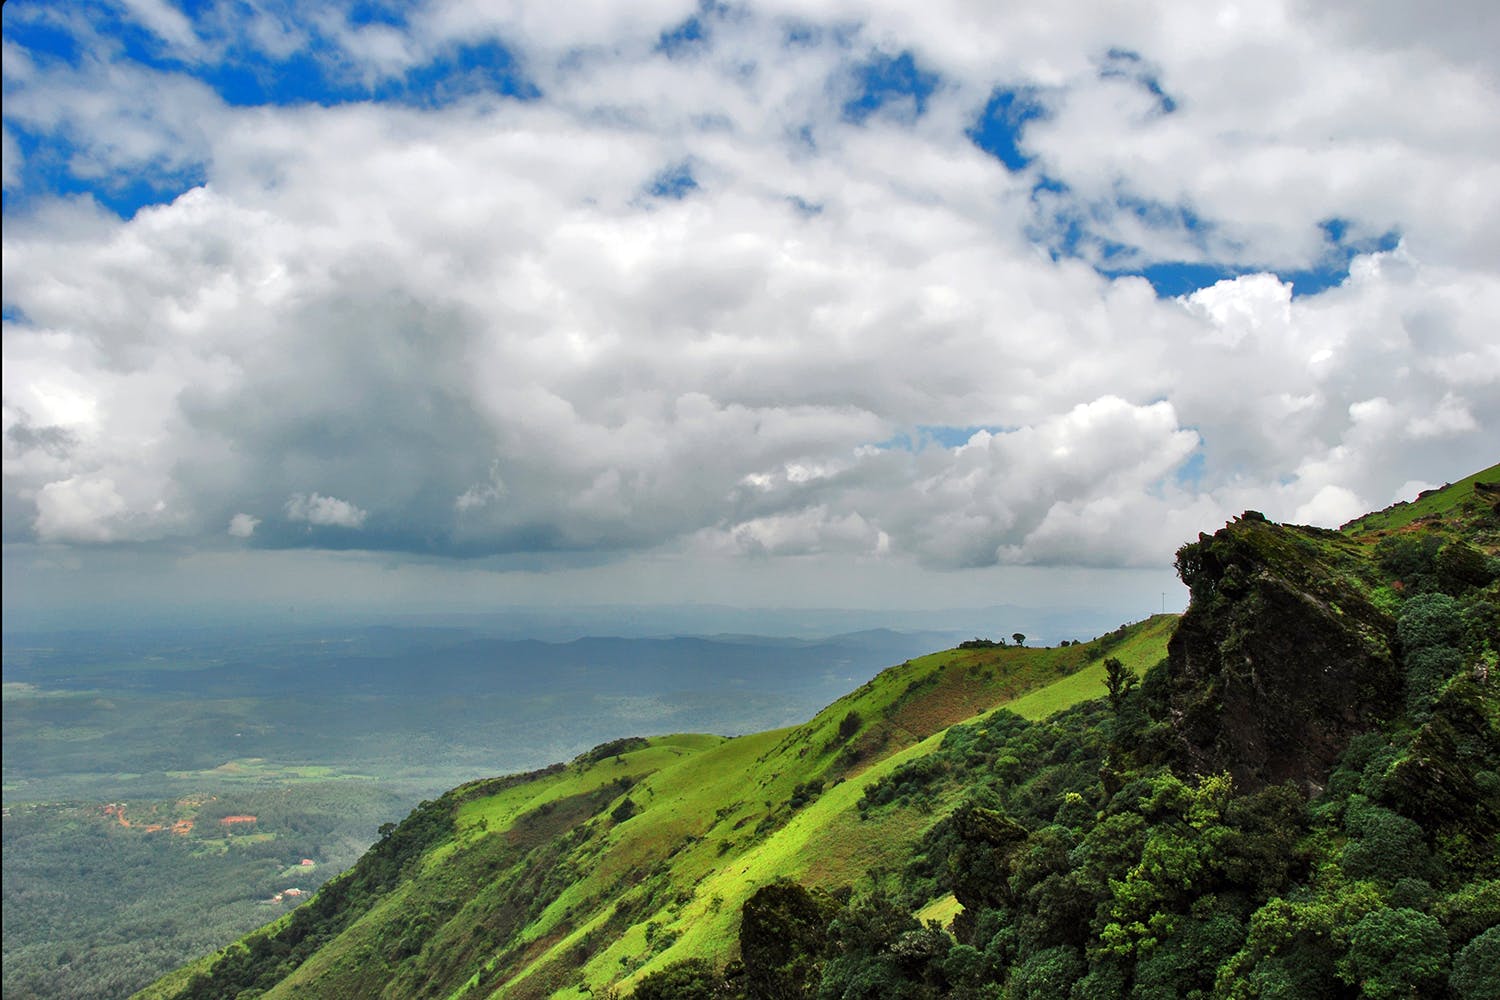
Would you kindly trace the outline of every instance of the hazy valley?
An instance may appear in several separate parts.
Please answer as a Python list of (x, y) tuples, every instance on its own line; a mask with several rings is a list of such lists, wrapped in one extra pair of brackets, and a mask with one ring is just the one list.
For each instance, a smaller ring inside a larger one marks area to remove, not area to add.
[[(556, 622), (498, 617), (482, 623), (373, 626), (326, 623), (293, 628), (205, 626), (86, 632), (7, 632), (4, 646), (5, 978), (7, 996), (120, 997), (181, 962), (247, 932), (298, 896), (268, 902), (288, 888), (310, 892), (354, 862), (375, 839), (377, 826), (404, 816), (413, 803), (478, 776), (539, 768), (625, 733), (750, 732), (799, 721), (892, 663), (959, 641), (959, 633), (867, 631), (825, 639), (763, 637), (516, 639), (516, 629), (556, 633)], [(853, 616), (802, 614), (815, 625), (847, 621)]]

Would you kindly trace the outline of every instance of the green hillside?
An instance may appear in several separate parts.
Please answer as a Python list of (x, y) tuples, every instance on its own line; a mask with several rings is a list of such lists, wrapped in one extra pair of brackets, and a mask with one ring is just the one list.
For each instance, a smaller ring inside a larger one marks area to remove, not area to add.
[(1352, 535), (1381, 537), (1381, 533), (1407, 528), (1422, 519), (1458, 519), (1471, 526), (1482, 516), (1486, 506), (1491, 507), (1500, 496), (1500, 463), (1439, 489), (1426, 491), (1413, 501), (1398, 503), (1384, 510), (1365, 515), (1342, 526), (1341, 530)]
[[(617, 984), (626, 986), (663, 965), (693, 955), (728, 961), (736, 952), (740, 909), (754, 890), (781, 877), (799, 877), (833, 890), (854, 888), (874, 869), (898, 870), (912, 844), (938, 818), (930, 808), (864, 818), (856, 807), (866, 789), (904, 763), (933, 750), (949, 726), (1007, 703), (1034, 718), (1104, 694), (1104, 658), (1111, 655), (1141, 670), (1162, 658), (1176, 616), (1161, 615), (1088, 642), (1053, 648), (993, 647), (947, 650), (892, 667), (799, 727), (733, 738), (678, 735), (605, 744), (566, 767), (459, 788), (417, 812), (443, 813), (444, 825), (388, 891), (349, 893), (367, 905), (355, 920), (343, 909), (334, 920), (312, 918), (323, 897), (292, 917), (317, 927), (292, 930), (303, 941), (335, 931), (265, 995), (460, 997), (577, 995)], [(222, 965), (269, 948), (261, 942), (287, 936), (285, 923), (253, 936)], [(178, 974), (139, 994), (142, 998), (193, 995)], [(336, 884), (359, 882), (369, 864), (363, 863)]]
[(1494, 997), (1500, 980), (1500, 524), (1490, 470), (1423, 499), (1421, 512), (1362, 519), (1339, 532), (1274, 524), (1251, 512), (1181, 548), (1176, 562), (1193, 598), (1184, 616), (1157, 616), (1086, 643), (1034, 650), (979, 641), (894, 666), (798, 727), (733, 738), (692, 735), (621, 739), (545, 771), (472, 783), (422, 805), (304, 908), (138, 995), (153, 998), (260, 997), (520, 998), (567, 997), (1075, 997)]

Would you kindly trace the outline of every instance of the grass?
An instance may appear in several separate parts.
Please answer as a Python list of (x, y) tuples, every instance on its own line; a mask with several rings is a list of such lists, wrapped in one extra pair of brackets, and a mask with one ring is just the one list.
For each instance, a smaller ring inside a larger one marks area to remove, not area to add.
[(1497, 464), (1438, 490), (1432, 491), (1412, 501), (1398, 503), (1381, 511), (1365, 515), (1342, 526), (1340, 530), (1352, 534), (1364, 534), (1397, 530), (1403, 528), (1424, 517), (1451, 514), (1475, 496), (1476, 482), (1493, 483), (1500, 481), (1500, 464)]
[(234, 845), (274, 842), (278, 836), (274, 833), (244, 833), (221, 838), (204, 838), (195, 840), (192, 852), (193, 856), (221, 855), (227, 853)]
[[(1106, 692), (1104, 657), (1099, 657), (1080, 670), (1052, 684), (1017, 699), (1005, 707), (1029, 720), (1039, 720), (1080, 702), (1104, 696)], [(1127, 639), (1108, 651), (1107, 656), (1117, 658), (1139, 677), (1165, 655), (1166, 643), (1176, 626), (1177, 615), (1156, 615), (1147, 620), (1144, 627), (1132, 633)]]
[(926, 905), (915, 914), (916, 918), (925, 925), (932, 922), (936, 922), (943, 927), (949, 926), (957, 915), (963, 908), (951, 893)]

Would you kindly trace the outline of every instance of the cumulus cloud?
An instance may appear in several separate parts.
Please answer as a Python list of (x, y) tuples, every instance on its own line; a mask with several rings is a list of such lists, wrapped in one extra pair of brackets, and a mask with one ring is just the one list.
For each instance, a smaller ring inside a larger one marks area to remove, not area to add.
[[(182, 73), (166, 73), (109, 57), (117, 43), (91, 36), (80, 43), (99, 46), (76, 65), (49, 59), (35, 61), (10, 42), (5, 42), (4, 115), (8, 128), (35, 135), (50, 134), (61, 140), (69, 174), (110, 193), (136, 185), (168, 190), (200, 175), (210, 151), (210, 130), (225, 108), (222, 100), (209, 85)], [(20, 187), (20, 178), (7, 180), (7, 188)]]
[(231, 517), (228, 528), (228, 534), (233, 537), (243, 539), (252, 537), (258, 524), (260, 523), (260, 519), (240, 511)]
[(1322, 488), (1311, 500), (1297, 508), (1292, 518), (1301, 523), (1336, 525), (1365, 513), (1367, 508), (1364, 501), (1351, 491), (1339, 486), (1329, 485)]
[[(5, 538), (82, 545), (171, 539), (206, 546), (254, 536), (255, 547), (351, 547), (434, 556), (680, 552), (795, 560), (843, 554), (947, 568), (993, 565), (1162, 565), (1180, 541), (1245, 508), (1328, 525), (1388, 501), (1407, 481), (1441, 482), (1491, 461), (1500, 408), (1498, 140), (1472, 124), (1500, 113), (1495, 83), (1451, 37), (1410, 45), (1292, 5), (1237, 5), (1147, 17), (1082, 3), (1038, 19), (1009, 4), (917, 15), (906, 4), (764, 4), (729, 17), (682, 1), (564, 16), (547, 5), (454, 3), (414, 6), (405, 25), (353, 26), (340, 12), (305, 18), (278, 8), (239, 25), (142, 1), (129, 9), (184, 62), (243, 51), (333, 59), (340, 85), (395, 86), (468, 44), (501, 43), (536, 92), (525, 102), (462, 87), (440, 99), (231, 106), (189, 70), (140, 65), (109, 44), (74, 62), (38, 58), (6, 39), (6, 184), (31, 193), (4, 231)], [(1348, 262), (1349, 275), (1315, 296), (1269, 271), (1228, 278), (1180, 298), (1160, 297), (1142, 277), (1108, 277), (1110, 260), (1292, 270)], [(69, 186), (153, 184), (169, 194), (123, 218), (87, 198), (35, 196), (34, 155), (23, 156), (11, 132), (67, 143)], [(981, 109), (1003, 89), (1031, 88), (1047, 106), (1016, 138), (1032, 161), (1014, 170), (970, 140)], [(871, 69), (905, 54), (932, 92), (853, 114)], [(674, 49), (661, 39), (694, 16), (701, 41)]]
[(35, 525), (38, 538), (44, 541), (83, 542), (109, 542), (117, 539), (118, 532), (111, 522), (127, 511), (126, 503), (116, 490), (114, 482), (107, 478), (74, 477), (50, 482), (41, 487), (36, 498), (37, 515)]
[[(290, 520), (317, 526), (329, 526), (353, 529), (362, 528), (369, 513), (350, 502), (334, 497), (324, 496), (315, 492), (310, 495), (296, 494), (288, 499), (284, 508), (286, 517)], [(237, 515), (232, 521), (232, 526), (246, 524), (245, 515)]]
[[(1108, 395), (1029, 426), (1000, 431), (977, 430), (966, 442), (952, 447), (863, 448), (843, 466), (811, 481), (801, 481), (793, 469), (756, 481), (756, 493), (818, 498), (792, 518), (760, 516), (724, 530), (749, 551), (776, 551), (779, 545), (807, 551), (813, 533), (865, 552), (902, 552), (932, 566), (984, 566), (1004, 562), (1053, 564), (1114, 565), (1157, 561), (1181, 517), (1163, 524), (1153, 502), (1142, 502), (1141, 493), (1162, 483), (1195, 450), (1198, 435), (1179, 426), (1172, 405), (1163, 402), (1138, 406)], [(1090, 510), (1088, 528), (1070, 541), (1060, 536), (1059, 524), (1071, 520), (1069, 511)], [(1144, 531), (1132, 525), (1144, 513), (1154, 522)], [(1112, 537), (1108, 546), (1090, 543)]]

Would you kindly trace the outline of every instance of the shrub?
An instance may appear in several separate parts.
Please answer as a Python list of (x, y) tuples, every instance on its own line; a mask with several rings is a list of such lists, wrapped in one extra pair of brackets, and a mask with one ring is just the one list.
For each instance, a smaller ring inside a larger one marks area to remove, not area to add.
[(801, 997), (811, 995), (821, 975), (822, 957), (828, 937), (828, 925), (837, 908), (832, 898), (820, 890), (811, 891), (791, 880), (780, 880), (760, 888), (743, 904), (740, 934), (740, 946), (748, 992), (755, 997)]
[(838, 728), (838, 740), (846, 741), (855, 735), (864, 723), (862, 717), (856, 710), (850, 710), (841, 721)]
[(1077, 950), (1069, 946), (1059, 946), (1038, 952), (1014, 970), (1007, 995), (1018, 1000), (1051, 1000), (1058, 997), (1067, 997), (1073, 985), (1083, 978), (1087, 969)]
[(1449, 982), (1454, 993), (1462, 1000), (1491, 1000), (1500, 994), (1500, 925), (1496, 925), (1477, 937), (1461, 950), (1454, 960)]
[(1447, 939), (1436, 919), (1411, 909), (1382, 908), (1368, 913), (1355, 924), (1350, 933), (1348, 954), (1338, 964), (1339, 973), (1345, 982), (1359, 987), (1362, 996), (1380, 1000), (1433, 995), (1439, 991), (1448, 965)]
[(692, 958), (668, 966), (643, 978), (637, 985), (632, 996), (638, 1000), (712, 1000), (719, 984), (719, 978), (712, 964), (702, 958)]
[(824, 784), (820, 779), (808, 782), (796, 784), (789, 800), (789, 805), (793, 810), (800, 809), (821, 794)]
[(1431, 593), (1414, 596), (1405, 604), (1397, 624), (1398, 637), (1404, 649), (1408, 651), (1433, 646), (1458, 646), (1465, 630), (1459, 603), (1447, 594)]
[(1405, 877), (1420, 877), (1426, 874), (1429, 864), (1429, 853), (1422, 828), (1414, 821), (1381, 806), (1351, 803), (1344, 823), (1353, 836), (1343, 850), (1341, 861), (1346, 872), (1356, 878), (1374, 878), (1387, 884), (1393, 884)]
[(1409, 590), (1419, 590), (1424, 588), (1432, 575), (1435, 560), (1441, 541), (1437, 536), (1425, 533), (1418, 535), (1394, 535), (1380, 540), (1375, 547), (1375, 558), (1380, 568), (1392, 578), (1402, 581)]
[(1482, 551), (1462, 541), (1455, 541), (1444, 546), (1437, 552), (1433, 567), (1440, 587), (1447, 593), (1460, 594), (1472, 587), (1482, 587), (1493, 579), (1493, 571), (1489, 560)]

